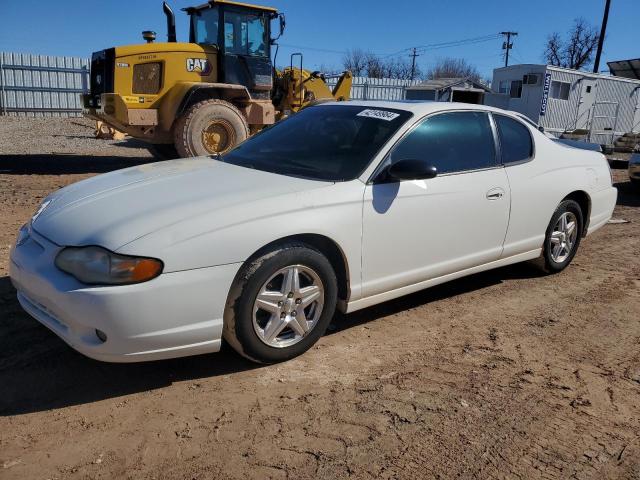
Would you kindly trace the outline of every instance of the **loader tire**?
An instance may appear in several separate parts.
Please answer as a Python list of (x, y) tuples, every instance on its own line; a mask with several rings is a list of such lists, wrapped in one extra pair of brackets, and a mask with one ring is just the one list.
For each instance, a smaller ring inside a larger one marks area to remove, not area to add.
[(223, 100), (209, 99), (194, 104), (177, 120), (174, 130), (175, 145), (179, 155), (183, 158), (224, 153), (243, 141), (249, 136), (249, 128), (246, 120), (240, 111), (232, 104)]

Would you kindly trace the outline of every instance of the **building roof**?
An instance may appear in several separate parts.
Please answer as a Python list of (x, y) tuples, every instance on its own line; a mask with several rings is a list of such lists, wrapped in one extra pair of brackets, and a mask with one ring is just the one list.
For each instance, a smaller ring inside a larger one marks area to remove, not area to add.
[[(593, 78), (599, 78), (617, 81), (630, 82), (637, 84), (638, 80), (634, 78), (630, 78), (622, 76), (611, 75), (567, 68), (544, 64), (513, 64), (505, 67), (494, 68), (494, 73), (500, 71), (519, 70), (525, 67), (542, 70), (563, 72), (580, 75), (584, 77)], [(530, 73), (536, 73), (535, 70)]]
[(471, 90), (481, 90), (489, 92), (490, 88), (469, 78), (459, 77), (454, 78), (440, 78), (427, 80), (417, 85), (406, 87), (410, 90), (444, 90), (455, 87), (459, 87)]
[(635, 59), (623, 60), (607, 62), (611, 73), (614, 76), (640, 80), (640, 58)]

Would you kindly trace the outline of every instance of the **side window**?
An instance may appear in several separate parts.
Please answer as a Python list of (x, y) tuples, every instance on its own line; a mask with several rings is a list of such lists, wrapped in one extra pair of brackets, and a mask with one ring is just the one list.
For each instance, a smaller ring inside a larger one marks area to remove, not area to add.
[(493, 167), (497, 164), (494, 141), (488, 114), (483, 112), (452, 112), (435, 115), (425, 120), (412, 130), (394, 149), (391, 154), (391, 162), (406, 159), (422, 159), (436, 167), (439, 174)]
[(521, 123), (506, 116), (493, 114), (498, 130), (500, 141), (502, 161), (505, 165), (524, 161), (532, 157), (533, 153), (533, 145), (530, 132), (526, 126)]

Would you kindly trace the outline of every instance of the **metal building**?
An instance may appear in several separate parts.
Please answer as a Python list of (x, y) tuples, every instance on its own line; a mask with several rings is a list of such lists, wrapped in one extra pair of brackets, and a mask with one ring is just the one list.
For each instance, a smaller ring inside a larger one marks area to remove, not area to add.
[(613, 145), (620, 136), (640, 131), (640, 80), (597, 74), (546, 65), (530, 64), (521, 64), (495, 69), (493, 73), (492, 89), (494, 93), (486, 95), (485, 104), (520, 112), (556, 136), (573, 133), (578, 137), (588, 141), (605, 145)]
[(476, 104), (483, 104), (485, 95), (492, 91), (488, 87), (480, 83), (467, 78), (440, 78), (427, 80), (417, 85), (407, 87), (406, 92), (406, 100), (429, 100), (451, 102), (460, 102)]

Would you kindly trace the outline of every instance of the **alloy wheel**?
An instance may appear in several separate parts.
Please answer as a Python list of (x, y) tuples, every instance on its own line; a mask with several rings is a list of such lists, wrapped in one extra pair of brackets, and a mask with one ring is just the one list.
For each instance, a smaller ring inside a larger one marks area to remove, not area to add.
[(323, 283), (318, 274), (310, 268), (302, 265), (292, 265), (281, 269), (271, 276), (260, 289), (254, 303), (253, 312), (253, 325), (256, 333), (262, 342), (271, 347), (280, 348), (288, 347), (298, 343), (308, 335), (316, 325), (321, 316), (323, 309), (325, 292)]
[(576, 215), (571, 212), (564, 212), (558, 219), (553, 229), (551, 236), (551, 257), (554, 262), (561, 263), (565, 261), (572, 253), (578, 234), (578, 223)]

